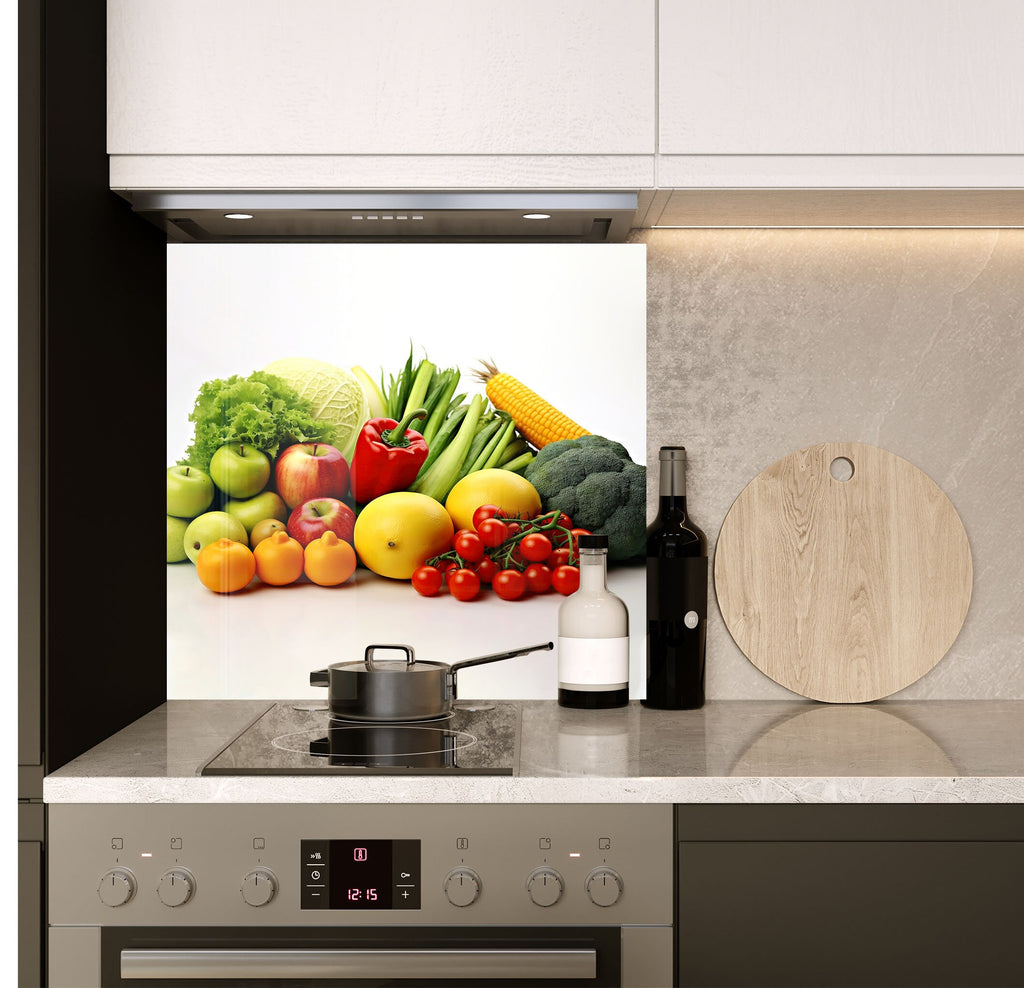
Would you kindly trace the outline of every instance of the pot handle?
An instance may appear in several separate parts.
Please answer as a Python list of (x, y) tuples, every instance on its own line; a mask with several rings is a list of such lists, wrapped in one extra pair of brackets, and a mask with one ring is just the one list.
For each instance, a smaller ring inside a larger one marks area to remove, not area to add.
[(373, 652), (377, 649), (391, 649), (404, 651), (406, 655), (407, 668), (415, 663), (414, 652), (412, 647), (402, 644), (377, 644), (367, 646), (365, 650), (364, 659), (366, 667), (369, 671), (375, 671), (375, 667), (373, 661)]
[(452, 664), (449, 668), (449, 675), (453, 677), (458, 670), (478, 665), (497, 661), (519, 656), (540, 650), (550, 650), (554, 648), (554, 642), (548, 642), (513, 650), (470, 659)]
[(310, 672), (310, 685), (328, 687), (329, 685), (329, 673), (327, 669), (323, 669)]

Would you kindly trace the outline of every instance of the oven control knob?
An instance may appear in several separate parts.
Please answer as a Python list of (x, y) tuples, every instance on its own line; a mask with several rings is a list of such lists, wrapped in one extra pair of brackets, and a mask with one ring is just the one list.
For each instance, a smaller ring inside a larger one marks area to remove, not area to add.
[(185, 904), (193, 897), (196, 887), (196, 881), (194, 875), (185, 868), (177, 867), (164, 873), (159, 882), (157, 890), (157, 894), (161, 902), (170, 907), (177, 907)]
[(623, 889), (622, 879), (616, 871), (606, 867), (600, 867), (590, 872), (585, 881), (585, 886), (588, 896), (595, 905), (606, 907), (613, 905), (620, 899)]
[(248, 905), (256, 907), (263, 906), (269, 903), (277, 893), (278, 887), (277, 877), (270, 869), (263, 867), (255, 867), (242, 878), (241, 893), (243, 899)]
[(452, 870), (446, 877), (444, 881), (444, 892), (449, 902), (454, 906), (463, 907), (471, 905), (479, 897), (481, 889), (481, 881), (476, 872), (468, 868), (460, 867)]
[(560, 898), (564, 890), (564, 883), (560, 874), (552, 868), (546, 867), (539, 867), (529, 874), (526, 883), (526, 887), (532, 902), (540, 906), (547, 907), (554, 905)]
[(124, 868), (113, 868), (105, 873), (101, 879), (97, 891), (102, 904), (112, 907), (117, 907), (125, 904), (133, 898), (137, 889), (137, 884), (133, 873)]

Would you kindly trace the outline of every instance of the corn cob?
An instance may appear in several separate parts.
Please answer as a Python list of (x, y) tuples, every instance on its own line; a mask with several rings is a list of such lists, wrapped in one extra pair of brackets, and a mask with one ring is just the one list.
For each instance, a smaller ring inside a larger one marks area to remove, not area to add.
[(481, 361), (484, 369), (473, 371), (486, 385), (486, 394), (495, 408), (500, 409), (510, 414), (521, 434), (538, 449), (552, 442), (565, 439), (574, 439), (591, 433), (538, 395), (513, 376), (499, 371), (492, 363)]

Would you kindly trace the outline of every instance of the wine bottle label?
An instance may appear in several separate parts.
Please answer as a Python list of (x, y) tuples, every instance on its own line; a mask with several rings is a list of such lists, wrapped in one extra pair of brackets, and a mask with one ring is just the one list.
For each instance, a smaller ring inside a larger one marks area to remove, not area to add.
[(559, 688), (580, 691), (594, 691), (626, 688), (629, 678), (629, 637), (597, 639), (559, 637), (558, 639), (558, 668)]
[(696, 628), (706, 617), (708, 584), (708, 558), (704, 556), (676, 558), (652, 557), (647, 558), (647, 621), (682, 621), (688, 629)]

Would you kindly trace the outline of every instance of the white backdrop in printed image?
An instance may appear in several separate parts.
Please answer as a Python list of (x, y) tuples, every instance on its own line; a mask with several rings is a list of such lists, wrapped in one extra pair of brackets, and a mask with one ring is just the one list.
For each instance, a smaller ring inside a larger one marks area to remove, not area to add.
[[(482, 359), (491, 360), (592, 432), (622, 442), (634, 460), (642, 463), (646, 447), (646, 248), (642, 245), (379, 244), (220, 245), (168, 245), (167, 463), (182, 457), (193, 435), (188, 417), (201, 384), (209, 379), (246, 375), (281, 357), (303, 356), (347, 367), (358, 365), (385, 381), (402, 368), (412, 343), (415, 358), (462, 370), (459, 392), (484, 393), (473, 372)], [(190, 563), (168, 566), (168, 698), (301, 697), (323, 695), (307, 684), (310, 669), (357, 657), (375, 640), (413, 644), (419, 658), (450, 661), (556, 638), (558, 595), (505, 603), (489, 592), (486, 603), (420, 598), (408, 584), (383, 581), (360, 569), (351, 584), (331, 591), (306, 584), (220, 598), (200, 586)], [(557, 690), (554, 652), (545, 652), (472, 669), (459, 679), (460, 696), (498, 698), (554, 698)], [(612, 569), (611, 586), (625, 598), (631, 614), (631, 695), (641, 697), (644, 679), (642, 566)]]

